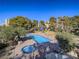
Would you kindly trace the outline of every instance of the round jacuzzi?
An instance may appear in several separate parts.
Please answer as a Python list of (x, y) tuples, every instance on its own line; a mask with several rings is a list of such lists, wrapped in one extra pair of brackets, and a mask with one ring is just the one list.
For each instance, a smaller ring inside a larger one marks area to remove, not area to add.
[(28, 53), (26, 54), (34, 52), (36, 49), (33, 45), (28, 45), (30, 46), (26, 46), (22, 48), (22, 52), (24, 53)]

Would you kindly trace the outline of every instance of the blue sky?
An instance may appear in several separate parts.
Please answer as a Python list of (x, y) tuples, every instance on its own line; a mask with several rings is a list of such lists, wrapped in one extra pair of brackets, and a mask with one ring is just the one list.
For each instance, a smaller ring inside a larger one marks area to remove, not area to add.
[(10, 18), (17, 16), (24, 16), (29, 18), (29, 19), (44, 20), (44, 21), (49, 20), (50, 17), (52, 16), (56, 17), (61, 16), (70, 16), (79, 15), (79, 0), (0, 0), (0, 25), (4, 23), (5, 19)]

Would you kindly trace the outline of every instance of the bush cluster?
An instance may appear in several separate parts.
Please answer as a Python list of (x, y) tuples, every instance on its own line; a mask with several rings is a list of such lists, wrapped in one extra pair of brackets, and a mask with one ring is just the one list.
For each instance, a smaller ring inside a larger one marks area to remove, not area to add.
[(74, 48), (74, 44), (73, 37), (70, 33), (63, 32), (65, 33), (61, 32), (63, 33), (59, 32), (56, 34), (56, 39), (58, 40), (60, 48), (64, 50), (64, 52), (68, 52), (72, 50)]

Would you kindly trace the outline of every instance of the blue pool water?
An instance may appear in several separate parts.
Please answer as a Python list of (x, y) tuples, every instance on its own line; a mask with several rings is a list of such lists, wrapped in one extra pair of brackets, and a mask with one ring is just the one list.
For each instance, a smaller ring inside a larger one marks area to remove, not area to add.
[(31, 34), (27, 36), (32, 37), (32, 39), (38, 43), (44, 43), (49, 42), (49, 39), (39, 35)]
[(34, 46), (30, 45), (28, 46), (26, 46), (22, 48), (22, 52), (25, 53), (31, 53), (35, 51), (36, 49)]

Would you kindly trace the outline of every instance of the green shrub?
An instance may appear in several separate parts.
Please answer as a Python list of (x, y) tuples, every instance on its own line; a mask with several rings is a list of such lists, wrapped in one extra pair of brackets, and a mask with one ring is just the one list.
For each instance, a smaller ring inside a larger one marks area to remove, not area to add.
[(68, 52), (72, 50), (74, 48), (74, 44), (73, 37), (70, 33), (62, 32), (63, 33), (59, 32), (56, 34), (56, 39), (58, 40), (60, 48), (64, 50), (64, 52)]
[(62, 31), (61, 27), (58, 27), (58, 31), (61, 32), (62, 32)]
[(5, 43), (10, 41), (10, 40), (14, 41), (14, 39), (17, 34), (14, 32), (17, 32), (19, 36), (25, 35), (26, 34), (26, 30), (24, 28), (20, 27), (15, 28), (11, 27), (2, 27), (0, 33), (0, 42), (3, 43), (4, 42)]

